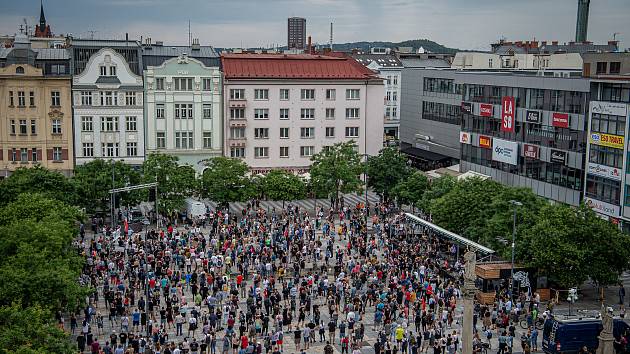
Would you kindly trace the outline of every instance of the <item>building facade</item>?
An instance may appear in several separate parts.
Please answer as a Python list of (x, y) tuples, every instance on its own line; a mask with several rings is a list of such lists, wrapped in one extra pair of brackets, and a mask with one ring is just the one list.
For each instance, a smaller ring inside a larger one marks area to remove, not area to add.
[(208, 159), (222, 154), (223, 140), (223, 124), (222, 103), (223, 95), (222, 76), (218, 66), (208, 67), (199, 60), (190, 57), (182, 52), (180, 56), (166, 60), (160, 66), (149, 66), (145, 71), (145, 90), (146, 100), (145, 109), (147, 129), (147, 152), (167, 153), (179, 157), (180, 163), (191, 164), (200, 174), (205, 167), (204, 162)]
[(383, 103), (383, 80), (351, 58), (314, 55), (228, 54), (224, 54), (221, 59), (224, 72), (225, 112), (225, 155), (243, 159), (255, 173), (264, 173), (272, 169), (283, 169), (299, 173), (307, 172), (311, 163), (311, 157), (327, 146), (346, 141), (356, 141), (360, 154), (376, 155), (382, 147), (383, 133), (382, 107)]
[(288, 17), (287, 36), (287, 46), (289, 50), (293, 49), (304, 50), (306, 47), (306, 19), (299, 17)]
[(73, 142), (72, 129), (71, 82), (67, 52), (61, 49), (34, 50), (30, 48), (30, 43), (26, 37), (18, 35), (15, 40), (14, 47), (0, 50), (0, 96), (2, 100), (0, 107), (0, 162), (3, 172), (2, 177), (6, 177), (18, 167), (30, 167), (38, 165), (70, 175), (73, 169), (73, 155), (72, 148)]
[(73, 77), (73, 92), (75, 148), (76, 165), (80, 165), (99, 158), (124, 162), (131, 165), (139, 166), (144, 162), (145, 150), (143, 110), (143, 78), (134, 73), (123, 56), (111, 48), (103, 48), (93, 54), (85, 65), (84, 70)]

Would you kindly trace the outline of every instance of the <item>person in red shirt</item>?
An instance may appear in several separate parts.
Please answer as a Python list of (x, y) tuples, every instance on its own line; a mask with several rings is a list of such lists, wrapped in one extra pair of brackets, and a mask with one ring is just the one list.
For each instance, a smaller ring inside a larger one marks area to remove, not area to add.
[(246, 349), (248, 346), (248, 337), (245, 335), (244, 334), (241, 338), (241, 347), (242, 349)]

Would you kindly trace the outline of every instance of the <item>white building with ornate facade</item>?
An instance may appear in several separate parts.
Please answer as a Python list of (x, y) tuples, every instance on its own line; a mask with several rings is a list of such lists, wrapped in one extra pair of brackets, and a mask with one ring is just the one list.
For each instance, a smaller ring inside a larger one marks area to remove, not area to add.
[(222, 89), (221, 72), (219, 67), (207, 67), (200, 60), (190, 57), (185, 52), (177, 57), (169, 59), (158, 66), (148, 66), (144, 72), (145, 80), (147, 136), (147, 153), (158, 152), (179, 156), (180, 163), (192, 165), (200, 174), (205, 167), (204, 162), (208, 159), (222, 154), (223, 137), (222, 130)]
[(103, 48), (91, 56), (84, 70), (73, 78), (74, 135), (75, 133), (74, 146), (76, 165), (84, 164), (94, 159), (102, 158), (122, 161), (128, 164), (138, 166), (142, 164), (145, 156), (143, 110), (143, 82), (142, 77), (134, 74), (123, 56), (111, 48)]

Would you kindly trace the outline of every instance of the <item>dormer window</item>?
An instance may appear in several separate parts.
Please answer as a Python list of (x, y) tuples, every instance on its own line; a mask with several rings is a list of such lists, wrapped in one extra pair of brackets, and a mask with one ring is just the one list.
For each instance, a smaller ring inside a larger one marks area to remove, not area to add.
[(24, 68), (20, 66), (19, 65), (16, 69), (16, 74), (24, 74), (25, 72)]
[(100, 66), (100, 76), (107, 76), (107, 67), (103, 65), (104, 66)]
[(116, 67), (114, 66), (110, 66), (109, 68), (110, 72), (110, 76), (116, 76)]

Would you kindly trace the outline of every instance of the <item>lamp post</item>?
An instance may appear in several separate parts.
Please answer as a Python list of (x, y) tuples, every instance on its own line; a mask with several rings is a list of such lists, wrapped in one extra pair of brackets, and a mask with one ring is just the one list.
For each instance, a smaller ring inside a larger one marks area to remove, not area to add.
[(511, 256), (511, 265), (510, 288), (510, 300), (512, 301), (514, 298), (513, 288), (514, 282), (514, 270), (515, 248), (515, 244), (516, 222), (516, 211), (517, 207), (519, 207), (523, 205), (520, 201), (510, 200), (510, 202), (513, 206), (513, 228), (512, 233)]
[[(149, 313), (148, 311), (150, 291), (149, 282), (149, 275), (148, 254), (147, 256), (148, 250), (148, 241), (147, 234), (150, 223), (147, 219), (143, 221), (144, 229), (144, 254), (145, 276), (145, 286), (146, 292), (145, 311), (147, 319), (148, 324), (149, 318)], [(147, 324), (146, 330), (147, 340), (149, 339), (151, 334)]]
[(369, 209), (368, 206), (368, 196), (367, 175), (367, 167), (369, 155), (366, 153), (364, 154), (365, 160), (365, 169), (364, 174), (365, 194), (365, 224), (366, 238), (367, 240), (368, 226)]

